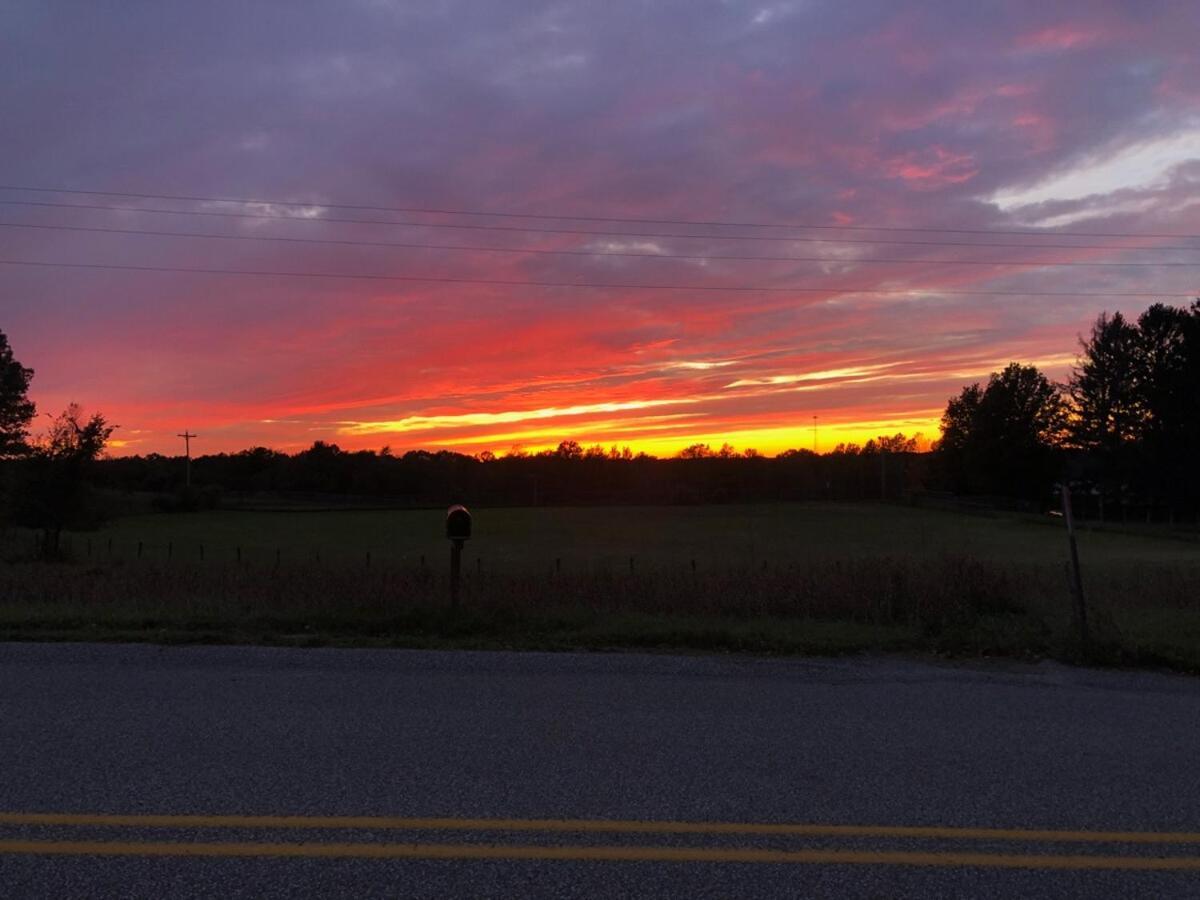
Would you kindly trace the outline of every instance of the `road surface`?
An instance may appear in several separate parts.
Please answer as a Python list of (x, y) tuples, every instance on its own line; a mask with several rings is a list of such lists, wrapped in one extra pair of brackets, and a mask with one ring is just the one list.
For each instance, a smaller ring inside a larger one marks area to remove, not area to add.
[(0, 893), (5, 897), (598, 897), (1200, 897), (1200, 680), (1165, 674), (1082, 671), (1053, 664), (958, 666), (887, 660), (772, 660), (675, 656), (0, 644)]

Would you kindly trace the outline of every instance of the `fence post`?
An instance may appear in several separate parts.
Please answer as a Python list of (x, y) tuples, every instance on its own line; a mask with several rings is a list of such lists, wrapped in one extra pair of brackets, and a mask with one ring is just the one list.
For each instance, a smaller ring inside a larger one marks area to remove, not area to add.
[(143, 554), (143, 542), (139, 540), (137, 546), (137, 558), (140, 560)]
[(1074, 604), (1074, 615), (1080, 649), (1086, 657), (1088, 646), (1088, 629), (1085, 598), (1083, 590), (1072, 509), (1070, 490), (1065, 482), (1062, 486), (1062, 502), (1064, 517), (1066, 521), (1069, 545), (1071, 585)]
[(451, 610), (457, 610), (459, 605), (460, 582), (461, 576), (461, 557), (464, 541), (459, 539), (453, 539), (451, 545), (451, 569), (450, 576)]

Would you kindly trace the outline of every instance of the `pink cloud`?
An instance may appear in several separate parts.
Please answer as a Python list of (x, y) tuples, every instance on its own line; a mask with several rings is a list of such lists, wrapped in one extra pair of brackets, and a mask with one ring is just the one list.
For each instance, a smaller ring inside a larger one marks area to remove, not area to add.
[(948, 185), (958, 184), (971, 180), (979, 173), (973, 155), (966, 153), (956, 153), (934, 144), (922, 151), (914, 151), (885, 161), (882, 168), (889, 178), (898, 178), (911, 183), (919, 190), (932, 190)]
[(1092, 46), (1108, 39), (1104, 30), (1095, 25), (1079, 23), (1064, 23), (1039, 29), (1019, 36), (1016, 43), (1019, 49), (1068, 50)]

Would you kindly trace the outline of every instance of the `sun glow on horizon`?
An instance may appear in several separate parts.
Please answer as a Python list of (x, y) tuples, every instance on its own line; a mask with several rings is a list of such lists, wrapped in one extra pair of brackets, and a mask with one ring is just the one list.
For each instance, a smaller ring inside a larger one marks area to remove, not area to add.
[[(516, 449), (530, 453), (553, 450), (564, 440), (574, 440), (583, 446), (628, 447), (635, 454), (641, 452), (660, 457), (670, 457), (695, 444), (705, 444), (716, 450), (727, 443), (740, 452), (752, 449), (770, 458), (788, 450), (812, 450), (814, 445), (813, 426), (811, 422), (785, 426), (750, 428), (735, 428), (727, 431), (712, 429), (695, 430), (654, 437), (644, 428), (635, 439), (623, 440), (617, 433), (607, 435), (585, 432), (579, 436), (554, 432), (527, 433), (517, 442), (463, 441), (456, 446), (431, 443), (428, 449), (452, 449), (458, 452), (477, 454), (486, 451), (501, 456)], [(817, 453), (829, 453), (839, 444), (864, 444), (871, 439), (902, 433), (911, 438), (918, 438), (921, 449), (925, 449), (940, 436), (940, 410), (933, 412), (914, 412), (909, 416), (873, 421), (841, 421), (823, 422), (818, 418), (816, 433)]]

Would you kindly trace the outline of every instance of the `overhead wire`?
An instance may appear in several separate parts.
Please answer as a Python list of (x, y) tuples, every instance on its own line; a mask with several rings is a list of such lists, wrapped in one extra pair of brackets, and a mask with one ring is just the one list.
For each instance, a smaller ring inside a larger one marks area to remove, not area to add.
[(1200, 262), (1117, 262), (1001, 259), (995, 260), (866, 257), (854, 258), (831, 256), (794, 256), (691, 254), (508, 247), (342, 239), (173, 231), (0, 221), (0, 228), (8, 228), (159, 237), (208, 239), (427, 250), (481, 252), (587, 257), (600, 257), (700, 261), (735, 261), (808, 262), (854, 264), (897, 264), (1065, 267), (1200, 267)]
[(1128, 251), (1175, 251), (1198, 252), (1200, 247), (1180, 246), (1134, 246), (1045, 243), (910, 240), (893, 238), (858, 238), (761, 235), (699, 234), (672, 232), (635, 232), (566, 228), (504, 226), (470, 223), (420, 222), (340, 217), (310, 217), (261, 212), (253, 213), (210, 210), (184, 210), (105, 204), (83, 204), (20, 200), (0, 198), (0, 204), (40, 208), (100, 210), (147, 214), (269, 220), (285, 220), (290, 222), (316, 224), (340, 223), (498, 232), (528, 234), (561, 234), (598, 237), (752, 241), (790, 243), (844, 244), (992, 248)]
[(37, 186), (0, 185), (1, 190), (178, 201), (184, 202), (222, 203), (356, 210), (413, 214), (468, 216), (632, 224), (671, 225), (768, 229), (781, 228), (844, 231), (867, 231), (1032, 236), (1120, 237), (1200, 239), (1200, 234), (1172, 233), (1080, 231), (1020, 229), (877, 225), (839, 223), (835, 224), (674, 219), (522, 212), (411, 206), (387, 206), (335, 202), (223, 197), (56, 188)]
[(511, 280), (375, 273), (305, 272), (281, 270), (258, 270), (72, 262), (60, 261), (0, 259), (0, 265), (35, 267), (193, 274), (362, 280), (490, 286), (617, 290), (661, 290), (707, 292), (914, 295), (926, 294), (959, 296), (1016, 297), (1191, 298), (1194, 294), (1163, 291), (1079, 291), (969, 290), (930, 288), (877, 288), (865, 286), (692, 285), (681, 284)]

